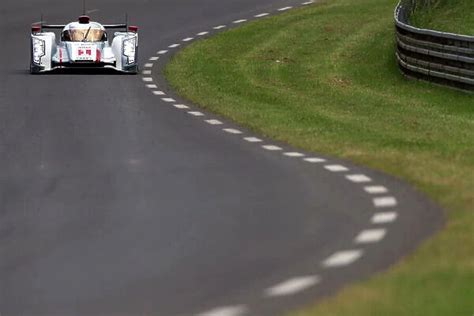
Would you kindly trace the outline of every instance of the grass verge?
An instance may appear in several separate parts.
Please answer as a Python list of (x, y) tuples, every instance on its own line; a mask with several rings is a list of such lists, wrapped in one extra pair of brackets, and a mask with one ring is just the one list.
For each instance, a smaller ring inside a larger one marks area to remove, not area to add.
[(415, 26), (422, 28), (426, 28), (441, 31), (474, 36), (474, 1), (468, 0), (431, 0), (432, 3), (425, 8), (421, 9), (415, 11), (411, 18), (411, 23)]
[(446, 209), (447, 224), (443, 231), (424, 243), (416, 253), (406, 258), (387, 272), (346, 288), (337, 295), (292, 316), (347, 315), (473, 315), (474, 308), (474, 96), (420, 82), (406, 80), (399, 73), (394, 56), (393, 10), (396, 0), (332, 0), (279, 16), (267, 18), (195, 43), (175, 56), (165, 70), (166, 77), (177, 92), (204, 108), (229, 118), (259, 133), (310, 151), (341, 157), (402, 178), (430, 196)]

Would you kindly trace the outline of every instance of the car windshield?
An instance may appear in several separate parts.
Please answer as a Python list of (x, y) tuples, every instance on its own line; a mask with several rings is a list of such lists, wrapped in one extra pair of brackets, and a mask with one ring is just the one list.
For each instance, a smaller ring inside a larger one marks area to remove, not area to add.
[(104, 40), (104, 31), (98, 28), (96, 28), (89, 26), (83, 26), (85, 27), (78, 28), (74, 28), (67, 31), (69, 36), (66, 36), (67, 40), (75, 42), (79, 42), (83, 41), (88, 42), (99, 42)]

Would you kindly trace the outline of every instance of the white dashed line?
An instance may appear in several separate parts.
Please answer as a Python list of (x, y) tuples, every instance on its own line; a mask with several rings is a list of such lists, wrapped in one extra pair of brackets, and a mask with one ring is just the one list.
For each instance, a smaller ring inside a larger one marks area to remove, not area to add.
[(387, 230), (382, 228), (380, 229), (370, 229), (362, 231), (355, 239), (354, 242), (358, 244), (362, 244), (373, 243), (381, 241), (385, 236), (387, 231)]
[(367, 193), (372, 194), (388, 193), (388, 189), (386, 187), (382, 186), (365, 186), (364, 189)]
[(356, 183), (364, 183), (371, 182), (372, 180), (372, 179), (365, 175), (361, 174), (355, 174), (353, 175), (347, 175), (346, 178), (350, 181)]
[(211, 125), (220, 125), (224, 124), (220, 121), (215, 119), (209, 119), (211, 120), (206, 120), (205, 122)]
[(175, 108), (182, 109), (189, 109), (189, 106), (182, 104), (175, 104), (173, 105)]
[(307, 5), (312, 4), (315, 2), (313, 1), (309, 1), (307, 2), (303, 2), (302, 5)]
[(173, 103), (171, 102), (175, 102), (177, 101), (172, 98), (163, 98), (160, 100), (163, 100), (164, 102)]
[(287, 296), (296, 294), (305, 290), (315, 285), (320, 282), (320, 278), (317, 276), (305, 276), (301, 277), (298, 277), (290, 279), (275, 286), (265, 290), (265, 296), (270, 297)]
[(262, 148), (263, 148), (270, 151), (281, 151), (282, 149), (283, 148), (273, 145), (263, 145)]
[(381, 212), (383, 213), (378, 213), (373, 216), (371, 220), (372, 223), (375, 224), (385, 224), (394, 222), (397, 219), (398, 215), (396, 212)]
[(342, 172), (350, 170), (346, 167), (341, 165), (327, 165), (323, 167), (332, 172)]
[(301, 153), (297, 152), (285, 152), (284, 155), (288, 157), (304, 157), (305, 155)]
[[(320, 277), (315, 275), (294, 277), (264, 290), (264, 297), (276, 297), (294, 295), (310, 288), (320, 283)], [(361, 258), (365, 252), (361, 249), (354, 249), (335, 252), (320, 264), (326, 268), (334, 268), (348, 266)], [(234, 305), (215, 308), (203, 313), (198, 314), (195, 316), (245, 316), (250, 312), (246, 305)], [(387, 233), (387, 228), (372, 228), (361, 231), (352, 241), (356, 244), (367, 244), (379, 242), (384, 239)], [(144, 66), (143, 75), (149, 75), (141, 78), (146, 84), (151, 89), (153, 94), (158, 96), (166, 96), (165, 92), (157, 90), (157, 85), (153, 83), (152, 73), (153, 63), (147, 62)], [(395, 212), (378, 212), (372, 216), (371, 223), (376, 225), (394, 222), (399, 214)], [(377, 197), (373, 196), (372, 202), (376, 208), (385, 208), (397, 206), (397, 200), (392, 196)], [(283, 156), (299, 158), (306, 162), (314, 164), (325, 163), (326, 159), (315, 157), (307, 157), (301, 152), (282, 152)], [(354, 183), (369, 183), (373, 179), (363, 174), (346, 174), (345, 178)], [(389, 192), (385, 186), (368, 185), (363, 187), (368, 194), (381, 194)], [(324, 168), (332, 172), (346, 172), (350, 169), (340, 164), (324, 164)], [(175, 108), (188, 110), (187, 114), (198, 117), (206, 116), (203, 112), (189, 110), (189, 106), (182, 104), (172, 104)], [(192, 42), (196, 37), (186, 37), (174, 44), (168, 45), (169, 49), (180, 47), (180, 42)], [(280, 146), (268, 144), (260, 146), (267, 151), (284, 151)], [(251, 143), (263, 143), (262, 139), (255, 137), (243, 137), (244, 141)], [(231, 134), (245, 134), (241, 130), (230, 128), (223, 128), (222, 131)], [(224, 123), (216, 119), (203, 119), (208, 125), (224, 125)], [(161, 100), (168, 103), (176, 103), (174, 98), (162, 97)], [(253, 16), (257, 18), (262, 18), (272, 14), (264, 12)], [(281, 12), (293, 9), (292, 5), (276, 9)], [(232, 21), (232, 24), (239, 24), (249, 21), (246, 19)], [(228, 25), (219, 25), (212, 28), (216, 30), (224, 29)], [(211, 33), (207, 31), (196, 33), (196, 36), (204, 36)], [(159, 50), (156, 55), (165, 55), (169, 50)], [(149, 61), (157, 61), (160, 56), (149, 57)], [(302, 2), (301, 5), (309, 5), (315, 1)]]
[(247, 308), (243, 305), (239, 305), (235, 306), (231, 306), (223, 307), (216, 308), (206, 312), (198, 314), (197, 316), (241, 316), (246, 314), (247, 310)]
[(201, 112), (195, 111), (191, 111), (187, 113), (193, 116), (199, 117), (202, 116), (206, 116)]
[(262, 142), (262, 140), (258, 138), (254, 137), (245, 137), (244, 140), (251, 143), (258, 143)]
[(226, 128), (222, 130), (224, 131), (231, 134), (241, 134), (243, 133), (239, 130), (230, 128)]
[(397, 201), (394, 197), (388, 196), (387, 197), (383, 197), (375, 198), (373, 200), (374, 206), (378, 208), (393, 207), (397, 205)]
[(327, 268), (339, 267), (346, 266), (351, 264), (357, 260), (362, 256), (363, 252), (362, 250), (346, 250), (348, 251), (344, 251), (336, 252), (336, 253), (332, 255), (323, 262), (323, 266)]
[(305, 158), (304, 161), (311, 163), (319, 163), (326, 162), (326, 159), (320, 158), (313, 157), (309, 158)]
[(284, 7), (277, 10), (281, 12), (289, 10), (293, 8), (292, 6), (287, 6), (289, 7)]

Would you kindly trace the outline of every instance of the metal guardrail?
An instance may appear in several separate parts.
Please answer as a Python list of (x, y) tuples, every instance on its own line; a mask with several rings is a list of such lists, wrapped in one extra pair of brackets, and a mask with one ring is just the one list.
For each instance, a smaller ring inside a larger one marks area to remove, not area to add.
[(402, 0), (397, 6), (395, 10), (395, 21), (397, 50), (396, 55), (399, 66), (401, 70), (406, 76), (463, 89), (466, 90), (474, 91), (474, 36), (468, 36), (417, 28), (410, 25), (409, 20), (410, 16), (417, 5), (421, 5), (415, 0)]

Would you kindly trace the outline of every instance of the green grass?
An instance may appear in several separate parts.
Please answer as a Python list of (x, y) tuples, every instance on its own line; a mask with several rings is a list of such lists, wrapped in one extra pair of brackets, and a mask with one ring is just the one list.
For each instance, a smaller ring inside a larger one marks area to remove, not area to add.
[(425, 8), (416, 10), (411, 18), (411, 22), (414, 26), (448, 32), (467, 35), (474, 35), (474, 1), (468, 0), (431, 0), (431, 4)]
[(229, 118), (259, 133), (310, 151), (342, 157), (401, 178), (427, 194), (446, 209), (447, 224), (442, 232), (425, 242), (419, 249), (386, 272), (344, 289), (337, 295), (292, 316), (385, 315), (429, 315), (433, 316), (474, 315), (474, 96), (420, 82), (407, 80), (400, 75), (394, 57), (394, 39), (393, 12), (397, 0), (332, 0), (327, 2), (248, 24), (242, 27), (195, 43), (178, 54), (166, 68), (165, 73), (172, 86), (182, 95), (204, 108)]

